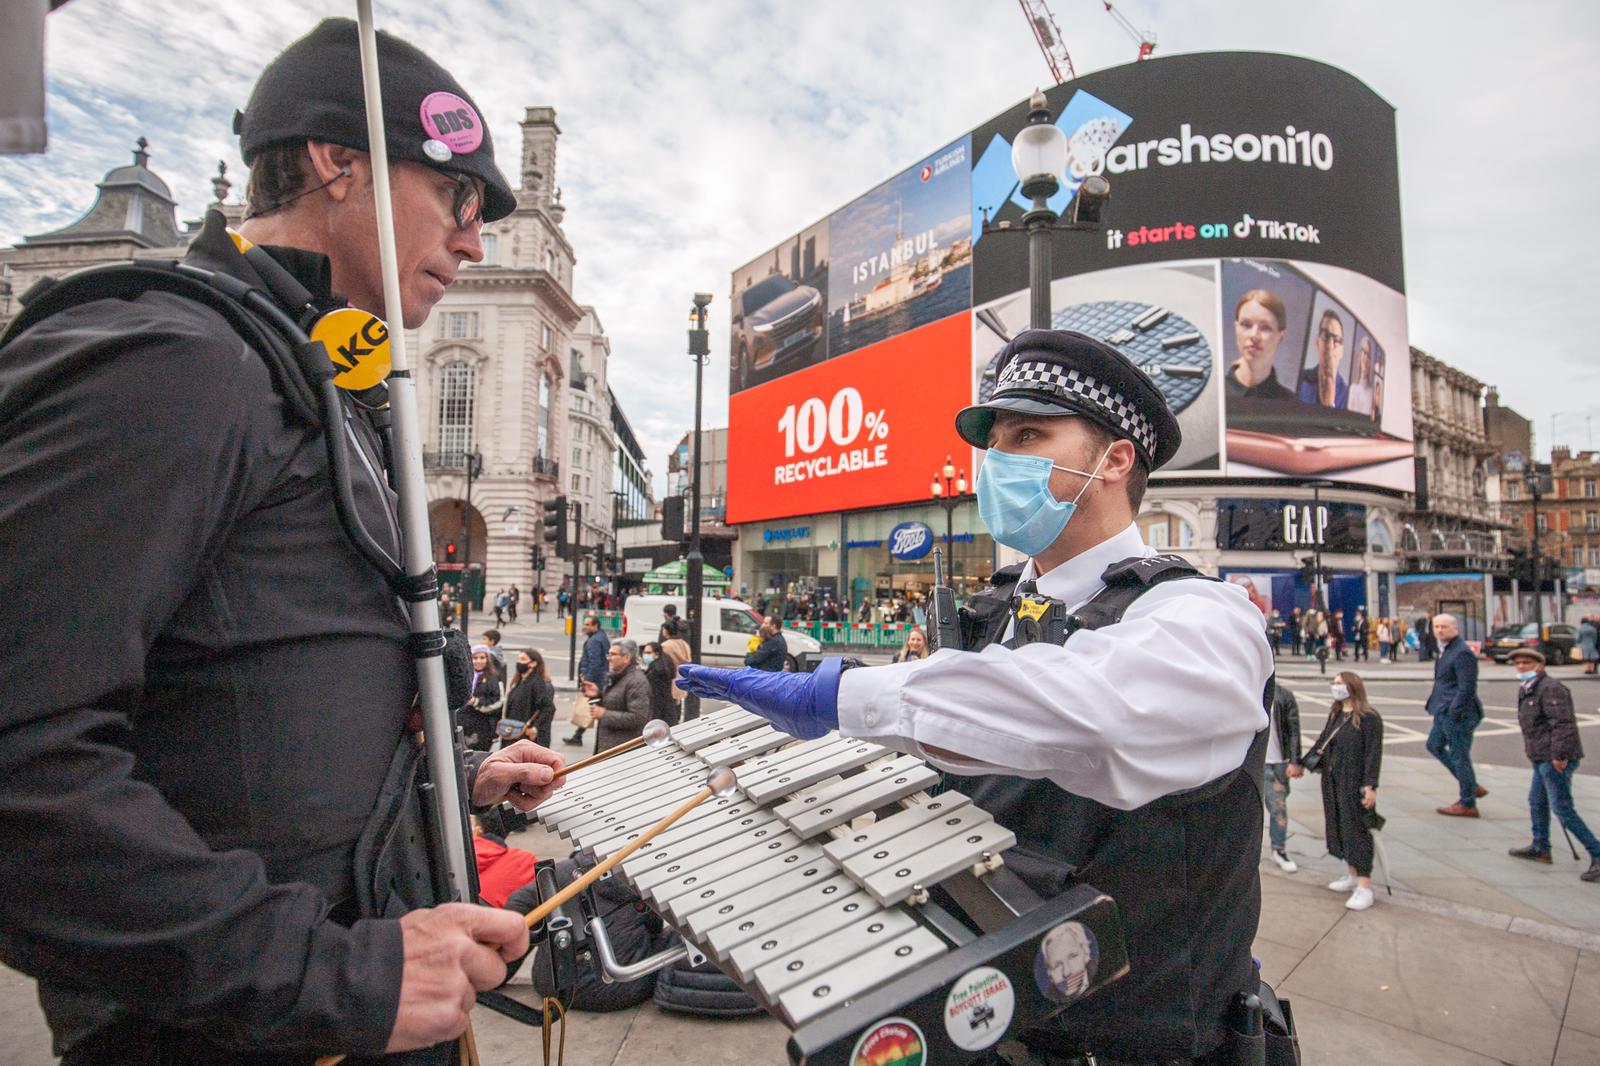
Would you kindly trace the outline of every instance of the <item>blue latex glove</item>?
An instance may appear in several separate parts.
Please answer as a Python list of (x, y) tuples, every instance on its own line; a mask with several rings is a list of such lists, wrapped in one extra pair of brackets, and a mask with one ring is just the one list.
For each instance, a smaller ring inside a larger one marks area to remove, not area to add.
[(704, 698), (724, 699), (765, 718), (776, 728), (799, 739), (817, 738), (838, 727), (837, 697), (843, 660), (837, 656), (823, 660), (814, 673), (789, 673), (748, 668), (724, 669), (688, 664), (680, 666), (677, 677), (680, 688)]

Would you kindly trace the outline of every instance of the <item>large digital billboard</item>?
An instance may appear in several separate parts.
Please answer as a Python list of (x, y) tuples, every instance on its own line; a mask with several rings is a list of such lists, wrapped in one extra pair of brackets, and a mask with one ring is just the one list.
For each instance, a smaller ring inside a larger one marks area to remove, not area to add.
[[(1159, 477), (1321, 478), (1400, 490), (1412, 490), (1413, 431), (1393, 108), (1350, 74), (1310, 60), (1270, 54), (1227, 53), (1167, 57), (1099, 72), (1047, 90), (1048, 108), (1068, 140), (1068, 162), (1052, 209), (1064, 210), (1089, 174), (1105, 174), (1113, 187), (1108, 222), (1100, 232), (1060, 232), (1053, 238), (1052, 325), (1085, 331), (1121, 347), (1163, 391), (1184, 429), (1184, 446)], [(970, 471), (982, 460), (954, 437), (954, 411), (993, 388), (996, 352), (1028, 321), (1027, 248), (1020, 221), (1028, 206), (1011, 165), (1011, 142), (1027, 121), (1028, 104), (1021, 102), (734, 272), (728, 516), (731, 523), (920, 500), (945, 454), (965, 456)]]

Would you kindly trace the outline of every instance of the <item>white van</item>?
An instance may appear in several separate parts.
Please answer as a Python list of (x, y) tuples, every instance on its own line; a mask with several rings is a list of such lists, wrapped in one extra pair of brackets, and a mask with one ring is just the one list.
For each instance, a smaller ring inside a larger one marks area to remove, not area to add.
[[(762, 622), (762, 616), (748, 605), (736, 599), (704, 597), (703, 601), (702, 632), (702, 660), (710, 665), (735, 666), (743, 664), (750, 638), (756, 634)], [(622, 635), (641, 644), (658, 639), (663, 620), (662, 609), (667, 604), (675, 605), (680, 619), (686, 615), (685, 597), (681, 595), (638, 595), (629, 596), (623, 607), (624, 626)], [(823, 655), (822, 644), (807, 634), (785, 628), (783, 635), (787, 651), (786, 670), (813, 670)]]

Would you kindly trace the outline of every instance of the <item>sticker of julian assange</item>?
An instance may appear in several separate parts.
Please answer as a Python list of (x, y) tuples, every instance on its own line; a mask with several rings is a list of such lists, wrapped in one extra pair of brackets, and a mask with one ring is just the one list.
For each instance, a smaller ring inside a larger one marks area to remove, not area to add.
[(1091, 930), (1078, 921), (1068, 921), (1054, 927), (1044, 937), (1034, 961), (1034, 979), (1041, 993), (1054, 1002), (1069, 1003), (1081, 997), (1090, 985), (1098, 963), (1098, 944)]

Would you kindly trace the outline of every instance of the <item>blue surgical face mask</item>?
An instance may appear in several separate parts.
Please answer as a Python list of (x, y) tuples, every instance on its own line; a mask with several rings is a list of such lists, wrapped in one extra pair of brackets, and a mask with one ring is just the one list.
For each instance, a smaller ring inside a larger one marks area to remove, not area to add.
[(1530, 682), (1537, 678), (1538, 674), (1537, 670), (1527, 670), (1525, 671), (1518, 671), (1517, 676), (1521, 682), (1526, 683)]
[(1100, 479), (1099, 471), (1109, 453), (1109, 445), (1092, 472), (1054, 465), (1048, 457), (1008, 453), (994, 449), (988, 450), (977, 478), (977, 494), (981, 519), (997, 541), (1031, 556), (1036, 556), (1051, 546), (1064, 531), (1088, 485), (1088, 480), (1072, 501), (1062, 502), (1055, 499), (1048, 486), (1052, 470), (1075, 474), (1090, 480)]

